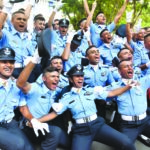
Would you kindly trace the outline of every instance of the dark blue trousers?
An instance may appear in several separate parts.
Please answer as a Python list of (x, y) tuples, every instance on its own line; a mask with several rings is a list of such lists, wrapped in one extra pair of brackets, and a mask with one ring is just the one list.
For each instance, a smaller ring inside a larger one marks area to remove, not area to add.
[(127, 121), (121, 120), (121, 122), (119, 128), (120, 132), (121, 132), (128, 136), (132, 141), (132, 142), (136, 142), (134, 141), (137, 139), (138, 135), (142, 134), (150, 138), (150, 116), (147, 116), (145, 119), (137, 121)]
[(0, 149), (9, 150), (34, 150), (33, 146), (31, 144), (24, 133), (18, 128), (18, 123), (14, 120), (13, 119), (10, 123), (6, 123), (2, 124), (0, 122)]
[(25, 133), (29, 138), (32, 142), (36, 143), (41, 144), (41, 150), (56, 150), (58, 146), (61, 146), (65, 148), (66, 149), (70, 149), (71, 141), (69, 140), (71, 140), (66, 132), (61, 129), (60, 127), (52, 125), (49, 125), (49, 128), (50, 132), (45, 134), (46, 135), (42, 135), (41, 131), (40, 133), (39, 131), (39, 135), (37, 138), (32, 128), (26, 127), (22, 130), (25, 132)]
[(97, 119), (88, 123), (78, 124), (74, 124), (72, 129), (73, 131), (72, 148), (72, 150), (89, 150), (91, 149), (92, 141), (97, 141), (102, 143), (116, 148), (119, 150), (136, 150), (135, 146), (134, 145), (130, 139), (125, 135), (117, 131), (104, 123), (104, 119), (100, 117), (97, 118)]

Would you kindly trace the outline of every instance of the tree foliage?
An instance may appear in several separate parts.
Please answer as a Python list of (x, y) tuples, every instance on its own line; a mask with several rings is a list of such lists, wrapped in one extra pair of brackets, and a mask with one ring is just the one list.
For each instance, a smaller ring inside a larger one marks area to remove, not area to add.
[[(71, 23), (75, 29), (78, 29), (78, 23), (81, 19), (86, 17), (85, 11), (83, 5), (83, 0), (63, 0), (64, 4), (65, 3), (62, 9), (63, 13), (68, 17)], [(144, 0), (143, 4), (140, 3), (139, 0), (133, 0), (133, 3), (129, 3), (127, 7), (128, 12), (129, 11), (133, 10), (134, 11), (133, 16), (133, 24), (135, 24), (138, 19), (141, 18), (142, 20), (142, 25), (143, 27), (148, 26), (150, 26), (150, 4), (149, 0)], [(113, 21), (116, 14), (123, 4), (124, 2), (124, 0), (97, 0), (97, 5), (93, 18), (94, 23), (95, 21), (95, 17), (98, 12), (101, 11), (105, 14), (107, 19), (107, 23), (109, 23)], [(125, 13), (124, 13), (118, 25), (120, 24), (124, 24), (126, 23), (125, 18)], [(95, 1), (93, 0), (88, 0), (89, 7), (91, 10), (92, 3)]]

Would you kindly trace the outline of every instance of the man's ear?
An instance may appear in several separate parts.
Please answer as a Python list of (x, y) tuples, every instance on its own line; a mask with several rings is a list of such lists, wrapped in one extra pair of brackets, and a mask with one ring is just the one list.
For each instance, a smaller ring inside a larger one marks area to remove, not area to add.
[(46, 80), (45, 76), (42, 76), (42, 80), (45, 81), (46, 81)]
[(121, 72), (119, 67), (118, 66), (118, 71), (121, 76)]
[(69, 80), (72, 84), (73, 82), (73, 81), (71, 77), (69, 77)]

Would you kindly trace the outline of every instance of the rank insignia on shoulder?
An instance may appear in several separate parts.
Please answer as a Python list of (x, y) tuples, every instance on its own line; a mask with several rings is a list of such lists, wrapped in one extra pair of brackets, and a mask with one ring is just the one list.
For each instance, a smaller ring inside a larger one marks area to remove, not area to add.
[(88, 91), (83, 94), (87, 96), (88, 95), (93, 95), (91, 94), (93, 93)]

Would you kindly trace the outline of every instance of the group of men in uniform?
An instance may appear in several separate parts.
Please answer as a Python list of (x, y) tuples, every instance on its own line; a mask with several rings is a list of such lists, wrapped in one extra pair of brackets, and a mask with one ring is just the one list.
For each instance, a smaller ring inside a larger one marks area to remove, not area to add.
[[(36, 0), (30, 0), (29, 4), (25, 10), (20, 10), (13, 12), (11, 20), (8, 18), (5, 24), (6, 16), (12, 5), (8, 0), (4, 2), (4, 8), (0, 14), (3, 27), (0, 25), (0, 83), (1, 88), (0, 92), (2, 100), (0, 102), (1, 107), (0, 116), (0, 148), (8, 150), (14, 149), (34, 149), (33, 142), (40, 142), (41, 150), (55, 149), (60, 145), (66, 149), (78, 150), (83, 149), (87, 150), (91, 148), (92, 141), (95, 140), (114, 147), (118, 149), (128, 149), (135, 150), (134, 142), (141, 133), (145, 136), (147, 144), (150, 137), (150, 120), (146, 96), (147, 90), (150, 86), (148, 81), (150, 77), (148, 72), (150, 65), (149, 61), (150, 41), (150, 33), (146, 33), (142, 28), (136, 35), (136, 40), (132, 40), (130, 31), (130, 18), (127, 18), (127, 43), (119, 36), (121, 42), (117, 44), (110, 33), (114, 30), (115, 26), (124, 12), (129, 1), (125, 0), (123, 5), (110, 25), (106, 26), (106, 19), (103, 12), (99, 12), (96, 17), (96, 23), (91, 22), (92, 17), (97, 5), (95, 1), (90, 12), (87, 1), (88, 0), (84, 0), (84, 7), (87, 13), (87, 18), (80, 21), (80, 29), (74, 34), (68, 32), (69, 22), (67, 19), (62, 19), (53, 21), (56, 13), (62, 6), (61, 0), (57, 2), (50, 17), (47, 25), (47, 29), (44, 28), (45, 20), (41, 13), (34, 17), (34, 32), (29, 36), (27, 29), (27, 20), (29, 16), (30, 9), (35, 5)], [(119, 116), (119, 123), (118, 128), (119, 132), (104, 123), (106, 102), (113, 99), (117, 105), (117, 112)], [(18, 108), (23, 116), (23, 132), (19, 127), (15, 119), (14, 109)], [(71, 133), (68, 129), (68, 123), (72, 122)], [(45, 50), (43, 53), (40, 51)]]

